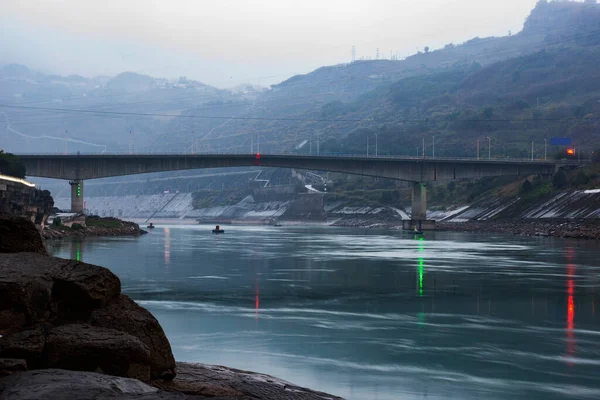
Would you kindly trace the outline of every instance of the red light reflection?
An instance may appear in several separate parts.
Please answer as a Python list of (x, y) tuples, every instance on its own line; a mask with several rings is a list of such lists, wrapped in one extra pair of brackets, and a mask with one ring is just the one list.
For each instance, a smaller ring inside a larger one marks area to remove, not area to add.
[(256, 317), (258, 320), (259, 306), (259, 288), (258, 277), (256, 280), (256, 285), (255, 304), (255, 311)]
[[(574, 290), (575, 264), (567, 264), (567, 292), (568, 296), (567, 301), (567, 319), (566, 342), (566, 352), (569, 357), (573, 357), (575, 352), (574, 316), (575, 311), (574, 298)], [(567, 249), (569, 259), (572, 258), (572, 248)], [(572, 362), (568, 361), (567, 364), (572, 367)]]

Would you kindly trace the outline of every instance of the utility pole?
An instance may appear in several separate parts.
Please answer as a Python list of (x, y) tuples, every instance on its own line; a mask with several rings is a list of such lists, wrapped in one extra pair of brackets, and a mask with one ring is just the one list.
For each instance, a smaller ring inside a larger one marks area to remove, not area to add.
[(320, 135), (318, 131), (317, 132), (317, 155), (320, 155), (320, 143), (319, 138), (320, 140)]
[(432, 158), (435, 158), (435, 137), (433, 134), (432, 139), (433, 137), (432, 146)]
[(422, 141), (423, 141), (422, 144), (422, 157), (425, 158), (425, 138), (423, 138)]
[(65, 130), (64, 143), (64, 153), (65, 155), (68, 153), (67, 144), (68, 146), (67, 141), (67, 134), (68, 134), (67, 130)]
[(532, 141), (531, 154), (531, 161), (535, 160), (534, 159), (534, 141)]
[(378, 133), (375, 133), (376, 139), (376, 144), (375, 155), (377, 158), (378, 154)]
[(491, 137), (487, 137), (488, 139), (488, 159), (491, 159)]
[(547, 158), (547, 140), (548, 139), (544, 138), (544, 159), (546, 162)]
[(477, 158), (479, 161), (480, 157), (480, 141), (478, 138), (477, 143)]

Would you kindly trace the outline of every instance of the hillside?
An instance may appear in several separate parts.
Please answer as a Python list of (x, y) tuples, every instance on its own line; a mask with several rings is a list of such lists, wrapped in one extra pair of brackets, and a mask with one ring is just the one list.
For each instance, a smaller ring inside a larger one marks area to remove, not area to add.
[[(64, 77), (39, 73), (20, 65), (8, 65), (0, 68), (0, 103), (12, 107), (0, 107), (0, 119), (2, 126), (0, 133), (0, 146), (14, 152), (100, 152), (104, 150), (116, 152), (129, 150), (130, 134), (137, 149), (147, 149), (156, 139), (158, 134), (164, 133), (172, 117), (159, 117), (131, 116), (126, 113), (165, 114), (177, 115), (181, 112), (197, 105), (215, 101), (227, 101), (233, 96), (229, 93), (185, 78), (173, 81), (127, 72), (111, 77), (88, 78), (77, 76)], [(87, 112), (62, 112), (55, 109), (66, 109), (83, 110)], [(53, 110), (42, 110), (38, 108), (49, 108)], [(125, 113), (120, 115), (111, 112)]]
[[(424, 132), (427, 136), (441, 127), (402, 126), (406, 118), (430, 119), (461, 111), (460, 119), (472, 119), (480, 114), (479, 103), (482, 97), (491, 108), (507, 106), (502, 102), (519, 102), (514, 107), (527, 107), (518, 101), (523, 94), (529, 109), (537, 104), (539, 95), (542, 115), (557, 114), (550, 108), (578, 107), (593, 99), (593, 88), (582, 88), (582, 83), (596, 75), (584, 58), (594, 54), (600, 38), (600, 6), (589, 3), (540, 1), (525, 22), (523, 30), (517, 34), (504, 37), (476, 38), (460, 45), (450, 43), (442, 49), (414, 55), (403, 60), (383, 60), (363, 61), (321, 68), (308, 74), (292, 77), (257, 98), (252, 107), (234, 116), (249, 118), (229, 121), (205, 138), (200, 135), (199, 142), (210, 142), (212, 148), (230, 149), (249, 148), (259, 135), (262, 152), (290, 151), (307, 141), (300, 151), (316, 151), (318, 135), (322, 151), (365, 152), (367, 132), (376, 133), (384, 136), (389, 129), (398, 140), (384, 142), (389, 154), (404, 154), (407, 140), (416, 153), (416, 137), (421, 140)], [(448, 155), (459, 155), (467, 142), (475, 144), (472, 132), (464, 133), (461, 127), (457, 126), (446, 150)], [(197, 132), (203, 132), (200, 119), (180, 122), (178, 129)], [(522, 137), (524, 143), (505, 146), (508, 155), (519, 156), (530, 137)], [(499, 126), (483, 130), (496, 133), (499, 129), (520, 130), (521, 126)], [(573, 127), (556, 124), (542, 128), (562, 132)], [(531, 135), (531, 139), (540, 140), (545, 134), (538, 132)], [(579, 69), (567, 64), (573, 61), (582, 64)], [(494, 95), (497, 89), (503, 91), (500, 99)], [(441, 102), (437, 108), (427, 102)], [(480, 123), (469, 130), (481, 129)], [(337, 143), (324, 144), (329, 138)], [(563, 88), (558, 84), (557, 79), (562, 80)], [(455, 96), (453, 102), (445, 96)], [(501, 87), (508, 81), (509, 88)], [(363, 138), (354, 141), (353, 136)]]

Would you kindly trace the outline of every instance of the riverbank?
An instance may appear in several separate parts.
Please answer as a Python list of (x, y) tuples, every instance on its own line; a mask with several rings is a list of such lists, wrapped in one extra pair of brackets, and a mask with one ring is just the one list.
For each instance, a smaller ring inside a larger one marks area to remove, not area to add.
[(41, 231), (43, 239), (61, 239), (67, 237), (111, 236), (138, 236), (148, 233), (144, 230), (136, 223), (113, 218), (89, 217), (83, 217), (68, 224), (59, 223), (47, 226)]
[[(453, 222), (439, 221), (436, 225), (439, 231), (490, 233), (497, 233), (527, 236), (538, 236), (562, 238), (594, 239), (600, 241), (600, 219), (508, 219), (504, 220), (496, 220)], [(330, 218), (326, 221), (279, 221), (284, 226), (326, 226), (356, 228), (402, 230), (402, 218), (398, 215), (387, 213), (381, 215), (359, 215)], [(156, 222), (155, 226), (160, 227), (160, 224), (171, 225), (194, 225), (199, 223), (191, 220), (169, 219), (163, 219)], [(240, 220), (234, 225), (257, 225), (251, 221)]]
[(448, 222), (438, 222), (437, 227), (439, 231), (498, 233), (519, 235), (526, 236), (535, 236), (600, 240), (600, 219), (573, 220), (569, 219), (516, 219), (512, 220), (486, 221)]

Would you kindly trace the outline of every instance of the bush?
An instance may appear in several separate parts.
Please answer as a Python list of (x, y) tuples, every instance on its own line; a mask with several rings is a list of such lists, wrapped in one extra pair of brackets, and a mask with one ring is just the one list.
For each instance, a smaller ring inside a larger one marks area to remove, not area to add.
[(528, 193), (532, 191), (533, 187), (529, 180), (527, 178), (522, 184), (520, 188), (520, 193), (523, 194)]
[(25, 167), (17, 156), (9, 153), (5, 153), (0, 150), (0, 173), (3, 174), (8, 175), (19, 178), (25, 178), (26, 171)]
[(577, 185), (586, 185), (588, 182), (589, 184), (590, 179), (587, 175), (583, 169), (581, 169), (577, 174), (575, 177), (574, 182)]
[(567, 184), (567, 177), (565, 173), (562, 169), (559, 169), (555, 174), (552, 181), (552, 184), (555, 189), (560, 189), (564, 188)]
[(58, 227), (62, 226), (62, 221), (60, 217), (56, 217), (56, 219), (55, 217), (52, 223), (52, 226)]
[(71, 227), (72, 229), (77, 231), (85, 229), (84, 228), (81, 224), (77, 223), (73, 223)]

